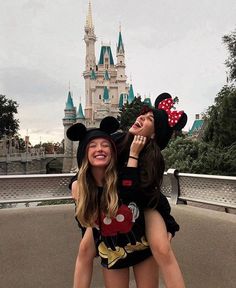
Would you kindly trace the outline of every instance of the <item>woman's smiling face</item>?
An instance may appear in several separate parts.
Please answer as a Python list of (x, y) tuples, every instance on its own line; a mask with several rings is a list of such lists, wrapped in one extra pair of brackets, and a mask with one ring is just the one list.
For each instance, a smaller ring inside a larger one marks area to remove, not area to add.
[(154, 132), (154, 116), (152, 111), (150, 111), (137, 117), (136, 121), (134, 123), (129, 130), (130, 133), (134, 135), (140, 135), (149, 138), (153, 137), (155, 133)]
[(96, 167), (107, 167), (109, 164), (111, 160), (112, 154), (112, 146), (110, 142), (107, 139), (103, 138), (97, 138), (90, 141), (87, 147), (87, 152), (88, 160), (91, 166)]

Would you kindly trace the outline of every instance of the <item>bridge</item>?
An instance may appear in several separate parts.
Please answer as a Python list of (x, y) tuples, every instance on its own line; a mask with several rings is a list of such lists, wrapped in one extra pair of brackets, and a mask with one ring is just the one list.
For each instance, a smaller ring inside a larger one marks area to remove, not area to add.
[[(22, 153), (17, 153), (2, 155), (0, 155), (0, 175), (7, 175), (30, 174), (46, 174), (49, 170), (49, 165), (57, 162), (57, 166), (63, 166), (64, 154), (59, 154), (55, 153), (47, 154), (43, 152), (37, 152), (35, 153), (28, 152)], [(58, 173), (62, 171), (60, 171), (54, 171)]]
[[(58, 288), (72, 287), (73, 271), (80, 238), (80, 234), (74, 219), (74, 205), (70, 204), (34, 207), (36, 202), (45, 202), (53, 200), (71, 199), (67, 184), (72, 174), (62, 174), (58, 175), (22, 175), (0, 176), (0, 202), (3, 208), (21, 204), (22, 208), (10, 208), (0, 209), (0, 255), (1, 259), (0, 272), (0, 287), (9, 288), (24, 288), (39, 287)], [(163, 190), (170, 201), (172, 208), (172, 213), (181, 226), (180, 230), (172, 241), (172, 245), (185, 278), (186, 287), (195, 288), (234, 288), (236, 281), (236, 270), (235, 266), (236, 250), (236, 177), (199, 175), (180, 173), (172, 169), (165, 172)], [(103, 287), (99, 259), (96, 258), (92, 287)], [(130, 287), (135, 287), (132, 276)]]

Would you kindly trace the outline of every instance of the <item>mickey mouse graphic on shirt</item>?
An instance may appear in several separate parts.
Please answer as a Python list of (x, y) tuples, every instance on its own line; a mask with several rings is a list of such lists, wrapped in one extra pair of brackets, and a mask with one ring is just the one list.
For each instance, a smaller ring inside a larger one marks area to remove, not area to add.
[(101, 236), (101, 241), (98, 247), (98, 251), (100, 256), (107, 259), (108, 264), (108, 268), (111, 268), (118, 260), (126, 258), (128, 253), (146, 249), (149, 246), (144, 236), (137, 240), (134, 232), (132, 229), (135, 222), (138, 218), (140, 214), (139, 209), (135, 202), (129, 202), (128, 206), (122, 203), (118, 209), (116, 216), (111, 218), (103, 214), (101, 216), (100, 226)]

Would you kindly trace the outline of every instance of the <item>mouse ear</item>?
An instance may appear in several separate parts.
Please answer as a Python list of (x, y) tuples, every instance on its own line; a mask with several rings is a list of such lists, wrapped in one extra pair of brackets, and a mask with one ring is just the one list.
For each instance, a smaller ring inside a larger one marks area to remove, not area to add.
[(117, 119), (111, 116), (108, 116), (103, 119), (102, 120), (100, 124), (100, 129), (105, 132), (109, 134), (111, 134), (115, 132), (119, 129), (119, 123)]
[(66, 133), (67, 137), (72, 141), (78, 141), (82, 140), (85, 136), (87, 132), (87, 130), (85, 126), (81, 123), (77, 123), (69, 127)]
[(179, 131), (183, 129), (187, 122), (187, 117), (186, 113), (183, 112), (183, 113), (179, 119), (177, 123), (173, 128), (174, 130)]
[(155, 102), (154, 106), (157, 110), (158, 108), (159, 103), (166, 99), (171, 98), (173, 97), (169, 94), (170, 93), (165, 92), (163, 93), (162, 93), (158, 96), (157, 97), (155, 101)]

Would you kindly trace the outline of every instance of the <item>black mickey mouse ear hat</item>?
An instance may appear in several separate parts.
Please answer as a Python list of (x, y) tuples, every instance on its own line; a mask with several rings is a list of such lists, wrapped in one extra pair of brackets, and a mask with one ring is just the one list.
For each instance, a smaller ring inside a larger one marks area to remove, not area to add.
[(117, 119), (111, 116), (107, 116), (101, 121), (100, 126), (101, 127), (97, 128), (87, 129), (85, 125), (81, 123), (76, 123), (70, 127), (68, 129), (66, 134), (68, 138), (72, 141), (80, 141), (79, 144), (77, 152), (77, 156), (78, 168), (80, 168), (83, 160), (86, 155), (86, 148), (89, 142), (94, 139), (99, 138), (103, 138), (107, 139), (111, 143), (114, 150), (115, 151), (116, 151), (116, 147), (111, 137), (111, 134), (115, 132), (119, 129), (119, 123)]
[(168, 93), (162, 93), (156, 98), (155, 103), (155, 107), (156, 108), (152, 109), (154, 116), (155, 136), (155, 140), (162, 151), (167, 145), (174, 131), (180, 131), (186, 125), (187, 121), (187, 116), (184, 111), (172, 110), (174, 104), (177, 99), (172, 99), (172, 96)]

